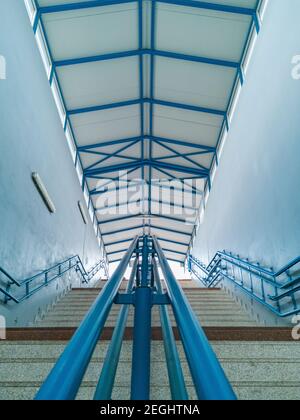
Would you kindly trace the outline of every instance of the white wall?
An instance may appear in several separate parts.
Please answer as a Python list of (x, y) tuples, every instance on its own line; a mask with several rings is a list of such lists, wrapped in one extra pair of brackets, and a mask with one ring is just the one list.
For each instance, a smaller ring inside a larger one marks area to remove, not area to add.
[(261, 32), (258, 39), (240, 98), (208, 202), (203, 223), (199, 229), (192, 254), (206, 262), (211, 259), (216, 251), (225, 249), (266, 265), (278, 268), (300, 254), (300, 113), (300, 80), (294, 80), (291, 75), (293, 67), (291, 63), (293, 56), (300, 55), (300, 33), (299, 28), (300, 0), (270, 0)]
[[(78, 253), (86, 266), (90, 267), (100, 260), (100, 250), (91, 223), (84, 225), (77, 204), (79, 200), (84, 200), (54, 101), (24, 4), (23, 0), (0, 0), (0, 55), (4, 57), (7, 65), (7, 80), (0, 80), (0, 219), (1, 223), (0, 244), (0, 265), (16, 278), (20, 280)], [(17, 325), (26, 324), (41, 305), (45, 306), (70, 283), (68, 278), (59, 283), (58, 291), (54, 286), (42, 291), (32, 299), (20, 306), (15, 305), (8, 310), (0, 306), (0, 313), (4, 312), (9, 317), (8, 322)], [(51, 216), (32, 183), (31, 176), (32, 171), (37, 171), (41, 176), (58, 211)]]

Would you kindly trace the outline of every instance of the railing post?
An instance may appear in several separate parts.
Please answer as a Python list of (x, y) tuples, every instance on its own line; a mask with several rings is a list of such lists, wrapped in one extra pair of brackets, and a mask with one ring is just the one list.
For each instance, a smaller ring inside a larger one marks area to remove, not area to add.
[(123, 279), (123, 276), (137, 244), (138, 237), (136, 237), (111, 278), (106, 284), (90, 309), (52, 370), (36, 396), (35, 400), (73, 400), (76, 396), (86, 370), (98, 341), (117, 292)]
[(148, 236), (144, 236), (143, 240), (142, 257), (141, 276), (140, 283), (135, 291), (135, 305), (134, 324), (133, 341), (132, 364), (131, 391), (131, 400), (149, 400), (150, 394), (150, 364), (151, 342), (151, 320), (152, 298), (152, 290), (150, 286), (151, 278), (149, 274), (149, 249)]
[(176, 320), (186, 355), (197, 394), (200, 400), (235, 400), (236, 396), (212, 348), (191, 307), (181, 287), (175, 278), (157, 239), (154, 236), (154, 246), (158, 256), (163, 273)]

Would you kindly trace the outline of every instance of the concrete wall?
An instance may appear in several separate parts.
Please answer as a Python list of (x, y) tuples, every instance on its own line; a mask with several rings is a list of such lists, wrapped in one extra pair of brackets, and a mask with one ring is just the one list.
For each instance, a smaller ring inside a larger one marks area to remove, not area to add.
[[(84, 201), (81, 190), (54, 101), (24, 4), (22, 0), (0, 0), (0, 55), (5, 58), (7, 66), (6, 72), (7, 80), (0, 80), (0, 217), (1, 224), (0, 245), (0, 265), (18, 279), (22, 279), (70, 256), (79, 254), (87, 268), (93, 265), (100, 259), (100, 250), (91, 223), (84, 225), (77, 204), (78, 200)], [(13, 317), (15, 326), (28, 322), (42, 301), (43, 306), (51, 302), (56, 295), (63, 292), (70, 279), (65, 279), (56, 291), (56, 285), (42, 291), (36, 297), (20, 307), (5, 311), (9, 318), (8, 323)], [(32, 171), (37, 171), (43, 180), (57, 209), (55, 214), (50, 214), (41, 199), (31, 179)], [(5, 310), (0, 305), (0, 312)]]
[[(263, 265), (278, 268), (300, 254), (300, 193), (299, 189), (300, 165), (300, 81), (292, 78), (292, 58), (300, 53), (299, 21), (300, 11), (300, 2), (296, 0), (270, 0), (266, 13), (264, 23), (255, 48), (237, 108), (224, 149), (208, 202), (203, 223), (199, 229), (192, 253), (206, 262), (211, 259), (216, 251), (225, 249), (259, 262)], [(300, 72), (294, 69), (297, 76)]]

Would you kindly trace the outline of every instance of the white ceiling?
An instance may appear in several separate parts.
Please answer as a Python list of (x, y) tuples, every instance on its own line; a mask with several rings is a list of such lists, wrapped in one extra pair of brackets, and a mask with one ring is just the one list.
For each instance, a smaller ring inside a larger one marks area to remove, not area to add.
[[(120, 259), (135, 235), (145, 232), (154, 234), (159, 238), (168, 258), (184, 262), (196, 218), (222, 129), (253, 21), (253, 16), (245, 10), (258, 8), (257, 0), (212, 0), (192, 1), (131, 1), (99, 6), (101, 2), (94, 0), (96, 7), (89, 7), (93, 2), (86, 0), (38, 0), (42, 21), (62, 93), (70, 119), (86, 177), (110, 262)], [(197, 186), (188, 190), (184, 198), (188, 207), (183, 215), (181, 207), (180, 180), (197, 178)], [(130, 170), (127, 180), (137, 180), (127, 195), (123, 188), (126, 184), (124, 172), (116, 200), (113, 190), (121, 170)], [(167, 179), (172, 179), (175, 190), (170, 196), (167, 186)], [(127, 209), (123, 204), (137, 199), (141, 201)], [(70, 5), (74, 10), (59, 10), (60, 5)], [(218, 6), (234, 6), (237, 9), (218, 10)], [(159, 178), (165, 180), (165, 188), (158, 189)], [(140, 188), (140, 179), (144, 179), (144, 189)], [(53, 9), (42, 9), (54, 5)], [(109, 206), (109, 212), (102, 207)]]

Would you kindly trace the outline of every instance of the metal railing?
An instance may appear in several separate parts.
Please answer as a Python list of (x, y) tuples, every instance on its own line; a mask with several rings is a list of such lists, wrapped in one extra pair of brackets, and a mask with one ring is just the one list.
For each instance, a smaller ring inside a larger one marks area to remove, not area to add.
[(11, 276), (7, 271), (0, 267), (0, 292), (4, 297), (3, 303), (7, 303), (12, 301), (18, 304), (29, 298), (51, 283), (60, 278), (66, 273), (74, 269), (82, 277), (82, 283), (87, 283), (102, 269), (104, 269), (107, 275), (107, 268), (105, 262), (102, 260), (99, 262), (88, 271), (85, 268), (79, 256), (78, 255), (69, 258), (59, 263), (28, 278), (21, 281), (18, 281)]
[(241, 259), (239, 255), (235, 255), (229, 252), (224, 251), (216, 253), (214, 257), (207, 266), (190, 254), (188, 260), (188, 267), (190, 272), (207, 288), (215, 287), (225, 279), (233, 283), (250, 297), (260, 303), (279, 317), (288, 317), (300, 313), (300, 258), (299, 256), (277, 271), (265, 268), (258, 264), (251, 263), (248, 259)]
[(72, 400), (76, 397), (84, 375), (88, 366), (115, 298), (132, 255), (135, 249), (138, 237), (133, 242), (124, 256), (117, 269), (104, 287), (96, 300), (88, 312), (77, 330), (37, 394), (36, 400)]
[[(216, 400), (235, 400), (236, 396), (192, 309), (181, 287), (175, 278), (159, 244), (155, 237), (135, 238), (112, 276), (98, 296), (37, 394), (35, 400), (68, 400), (75, 399), (113, 304), (123, 305), (118, 318), (102, 369), (94, 397), (95, 400), (111, 399), (118, 363), (130, 305), (134, 305), (133, 344), (131, 378), (131, 400), (148, 400), (150, 396), (151, 314), (153, 305), (160, 305), (161, 320), (171, 393), (173, 398), (188, 399), (184, 378), (172, 328), (165, 305), (171, 305), (174, 312), (197, 394), (199, 399)], [(126, 269), (132, 257), (135, 258), (126, 293), (118, 293)], [(168, 293), (163, 292), (158, 273), (157, 259), (159, 260), (164, 276)]]
[(236, 397), (230, 384), (210, 344), (181, 287), (175, 278), (157, 239), (154, 237), (154, 243), (169, 295), (177, 324), (197, 394), (199, 399), (204, 400), (235, 400)]

